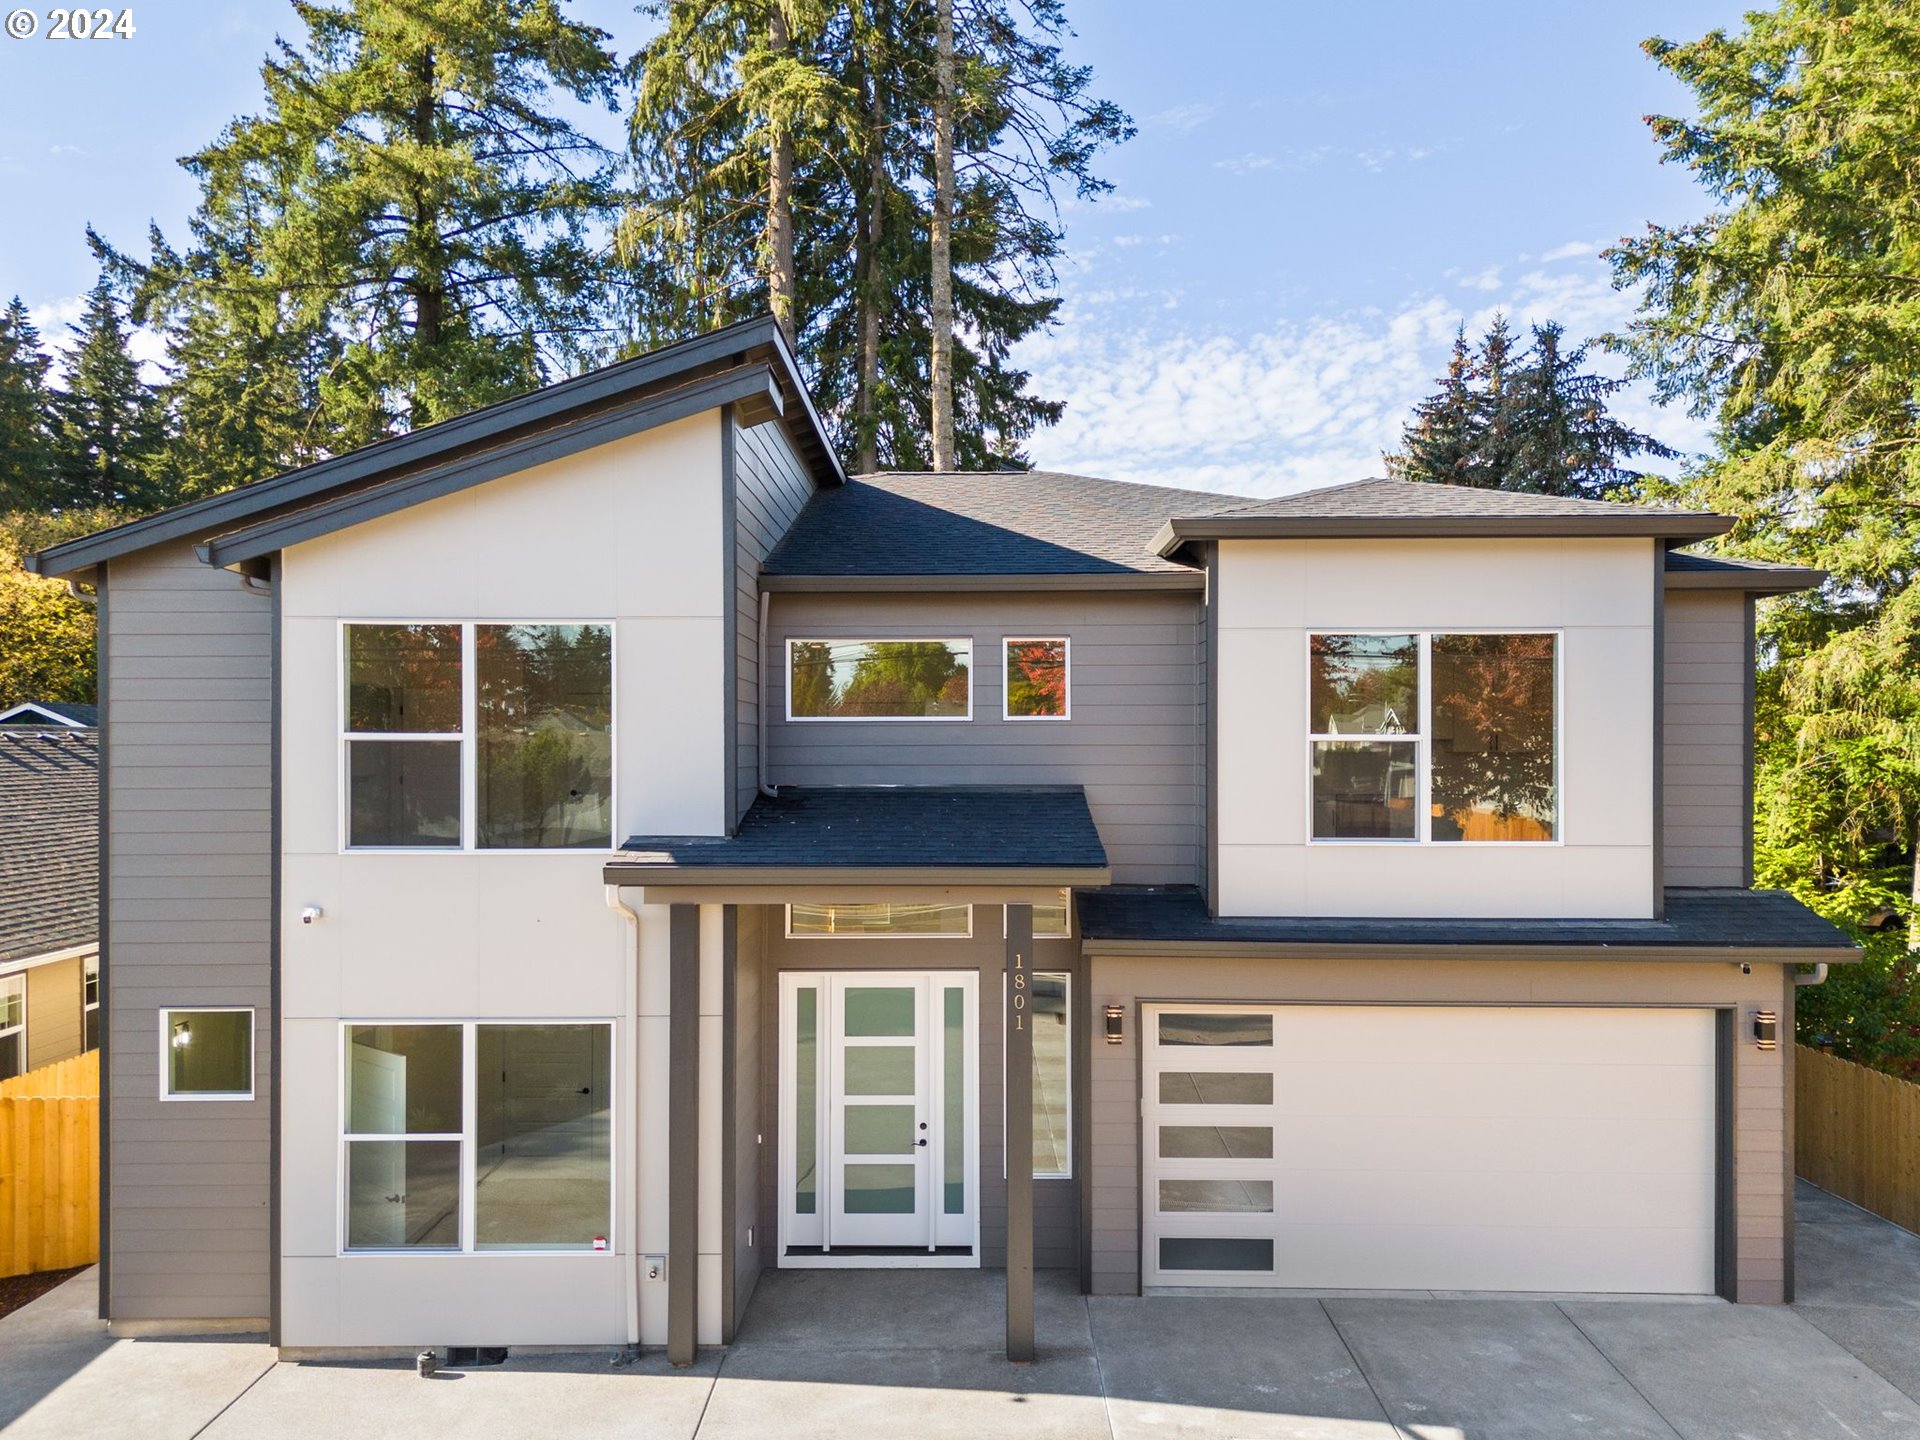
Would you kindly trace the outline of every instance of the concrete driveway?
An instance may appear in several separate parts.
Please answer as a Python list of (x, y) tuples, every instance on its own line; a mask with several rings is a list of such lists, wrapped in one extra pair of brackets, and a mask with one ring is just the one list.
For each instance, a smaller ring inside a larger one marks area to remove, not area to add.
[(904, 1292), (896, 1272), (786, 1272), (766, 1276), (735, 1346), (679, 1373), (655, 1357), (515, 1355), (506, 1365), (420, 1379), (403, 1366), (283, 1364), (255, 1341), (110, 1341), (91, 1318), (92, 1276), (85, 1275), (0, 1322), (0, 1423), (8, 1440), (131, 1435), (147, 1440), (292, 1440), (296, 1437), (634, 1437), (682, 1440), (1018, 1436), (1026, 1440), (1140, 1440), (1191, 1436), (1323, 1440), (1638, 1440), (1920, 1440), (1920, 1238), (1803, 1185), (1798, 1236), (1800, 1303), (1790, 1308), (1728, 1306), (1719, 1302), (1427, 1296), (1082, 1298), (1062, 1276), (1043, 1277), (1037, 1301), (1042, 1358), (1021, 1368), (1002, 1360), (999, 1277), (969, 1272), (922, 1273)]

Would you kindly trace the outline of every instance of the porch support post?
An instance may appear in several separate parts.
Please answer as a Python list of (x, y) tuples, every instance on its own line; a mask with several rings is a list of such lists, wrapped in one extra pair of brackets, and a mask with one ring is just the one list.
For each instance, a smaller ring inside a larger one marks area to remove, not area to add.
[(1029, 1362), (1034, 1358), (1032, 1097), (1033, 1077), (1031, 983), (1032, 905), (1012, 904), (1005, 907), (1007, 1001), (1004, 1019), (1006, 1098), (1007, 1327), (1006, 1334), (1007, 1358), (1015, 1362)]
[(691, 1365), (696, 1357), (696, 1293), (698, 1269), (699, 1130), (700, 944), (699, 906), (676, 903), (669, 907), (670, 966), (668, 1170), (668, 1248), (666, 1274), (668, 1315), (668, 1361), (673, 1366)]

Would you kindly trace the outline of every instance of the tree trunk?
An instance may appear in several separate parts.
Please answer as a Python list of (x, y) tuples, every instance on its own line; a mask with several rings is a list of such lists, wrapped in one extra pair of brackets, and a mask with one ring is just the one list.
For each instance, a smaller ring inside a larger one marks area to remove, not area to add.
[[(771, 135), (766, 232), (769, 270), (768, 283), (770, 309), (790, 344), (796, 341), (794, 241), (792, 199), (795, 158), (792, 136), (783, 118), (770, 116)], [(777, 2), (770, 7), (768, 24), (770, 45), (775, 54), (784, 58), (791, 53), (791, 39), (785, 15)]]
[(866, 212), (859, 239), (857, 308), (859, 345), (855, 405), (856, 470), (870, 474), (879, 469), (876, 421), (881, 295), (880, 276), (887, 174), (886, 155), (887, 105), (880, 65), (868, 66), (871, 90), (868, 114)]
[(931, 352), (932, 468), (944, 473), (954, 469), (954, 401), (951, 351), (953, 324), (951, 233), (955, 194), (954, 163), (955, 74), (952, 0), (937, 0), (936, 87), (934, 106), (935, 193), (930, 226), (931, 250)]

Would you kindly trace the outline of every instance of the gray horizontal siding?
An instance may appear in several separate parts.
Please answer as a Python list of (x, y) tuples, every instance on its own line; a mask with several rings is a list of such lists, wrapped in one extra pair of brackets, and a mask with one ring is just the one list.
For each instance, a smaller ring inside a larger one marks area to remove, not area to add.
[[(1198, 883), (1204, 850), (1204, 662), (1200, 600), (1189, 594), (1047, 594), (845, 595), (784, 592), (774, 598), (771, 624), (780, 667), (770, 694), (769, 777), (779, 785), (921, 784), (1080, 784), (1084, 787), (1119, 883)], [(788, 638), (971, 637), (974, 652), (973, 719), (953, 722), (796, 722), (785, 719), (785, 644)], [(1002, 719), (1001, 642), (1005, 636), (1059, 636), (1071, 639), (1070, 719), (1061, 723)]]
[(1751, 882), (1751, 716), (1748, 706), (1748, 682), (1753, 662), (1746, 596), (1732, 591), (1669, 591), (1664, 602), (1663, 803), (1664, 883), (1669, 886), (1741, 886)]
[[(268, 1314), (270, 980), (272, 599), (245, 588), (235, 575), (206, 567), (182, 544), (113, 562), (102, 630), (106, 711), (108, 1140), (109, 1313), (115, 1320), (260, 1318)], [(255, 1100), (251, 1102), (161, 1102), (158, 1010), (199, 1005), (255, 1007)]]
[(813, 492), (813, 483), (780, 425), (766, 424), (735, 429), (734, 499), (735, 725), (735, 817), (748, 808), (758, 787), (758, 710), (760, 699), (759, 570), (762, 562), (788, 530)]

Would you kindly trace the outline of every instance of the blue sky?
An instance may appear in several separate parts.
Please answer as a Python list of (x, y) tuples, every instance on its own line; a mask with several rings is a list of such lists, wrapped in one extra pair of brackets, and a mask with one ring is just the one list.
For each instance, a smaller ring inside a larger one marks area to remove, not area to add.
[[(1095, 66), (1098, 88), (1133, 113), (1141, 134), (1103, 162), (1116, 194), (1092, 206), (1069, 206), (1064, 323), (1022, 349), (1044, 392), (1068, 400), (1067, 420), (1030, 445), (1037, 462), (1096, 474), (1260, 494), (1373, 475), (1412, 403), (1432, 386), (1457, 319), (1478, 328), (1499, 308), (1519, 319), (1559, 318), (1576, 337), (1620, 323), (1632, 302), (1612, 290), (1598, 247), (1645, 224), (1698, 217), (1707, 203), (1684, 173), (1661, 165), (1641, 116), (1685, 110), (1686, 98), (1637, 48), (1650, 33), (1683, 40), (1739, 21), (1741, 6), (1704, 0), (1434, 4), (1234, 0), (1068, 0), (1079, 33), (1070, 53)], [(150, 217), (180, 236), (196, 192), (174, 162), (259, 101), (258, 65), (276, 29), (295, 30), (291, 11), (269, 0), (174, 0), (135, 8), (136, 36), (121, 42), (0, 41), (0, 293), (21, 293), (57, 340), (93, 275), (81, 232), (89, 220), (113, 241), (138, 248)], [(1634, 397), (1624, 406), (1632, 421), (1682, 448), (1706, 443), (1697, 422)], [(617, 0), (575, 0), (574, 11), (609, 30), (625, 55), (645, 23)], [(617, 140), (618, 121), (600, 115), (591, 128)]]

